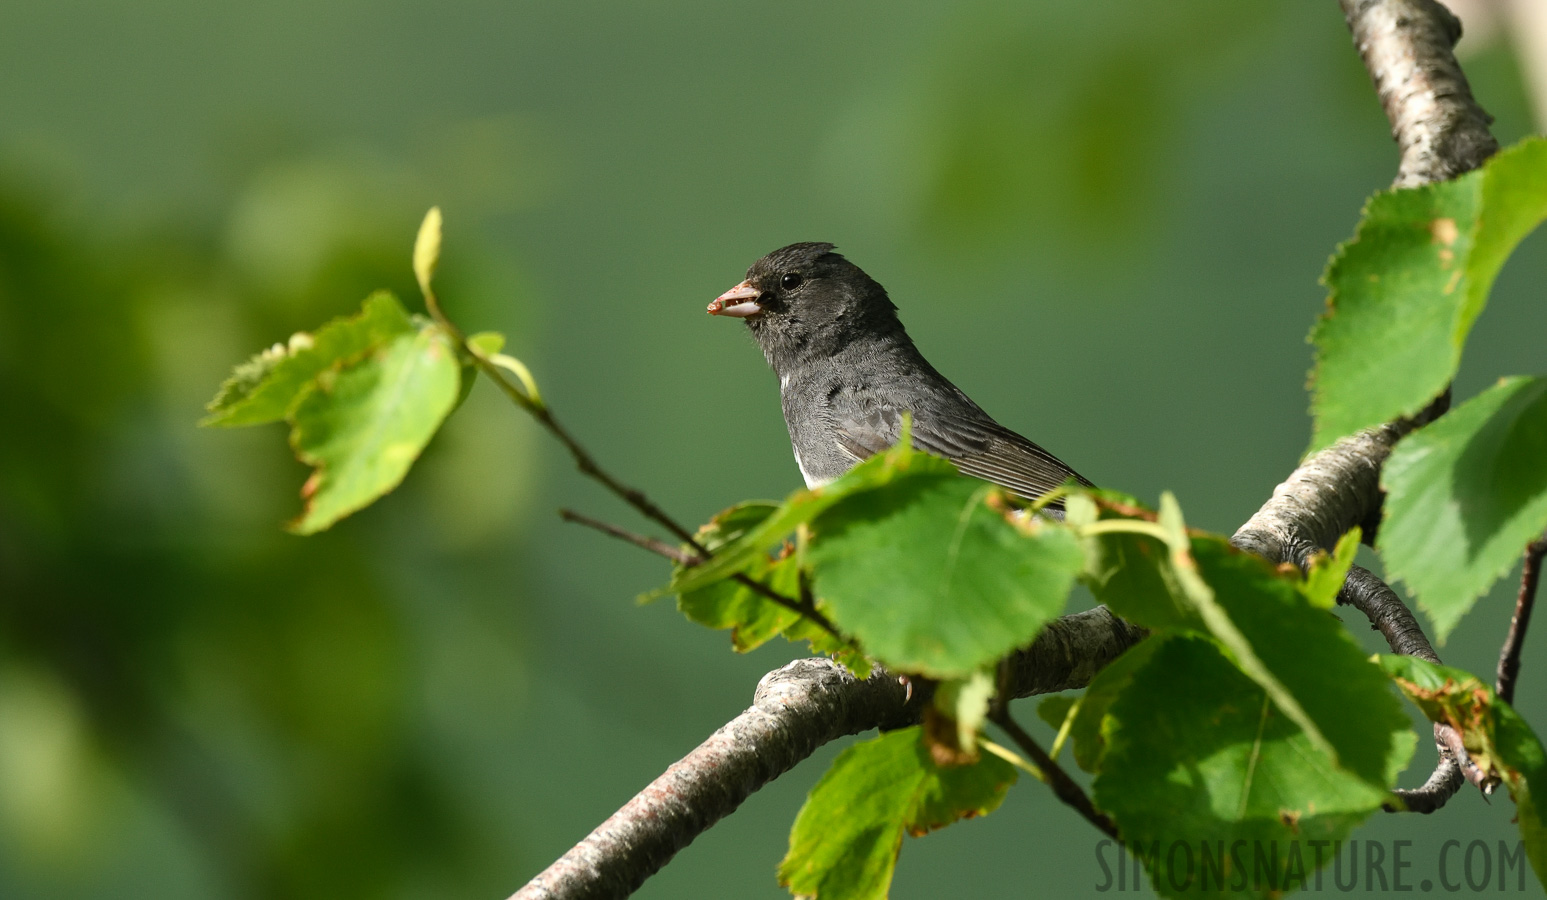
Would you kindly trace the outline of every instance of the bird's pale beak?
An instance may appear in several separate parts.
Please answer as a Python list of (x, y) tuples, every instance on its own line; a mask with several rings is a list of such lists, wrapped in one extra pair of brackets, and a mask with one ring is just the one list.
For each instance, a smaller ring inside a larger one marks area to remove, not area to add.
[(746, 318), (760, 314), (764, 309), (756, 302), (763, 292), (748, 281), (744, 281), (722, 294), (709, 304), (707, 310), (709, 314)]

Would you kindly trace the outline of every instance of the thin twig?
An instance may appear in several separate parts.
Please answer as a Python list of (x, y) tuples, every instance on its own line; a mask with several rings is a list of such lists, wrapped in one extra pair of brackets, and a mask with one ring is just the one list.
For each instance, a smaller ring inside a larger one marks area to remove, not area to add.
[(616, 525), (595, 519), (567, 508), (561, 508), (558, 512), (561, 519), (588, 527), (629, 543), (682, 565), (694, 565), (701, 561), (701, 557), (680, 549), (656, 538), (635, 533)]
[[(709, 559), (713, 555), (690, 531), (671, 517), (640, 490), (622, 483), (601, 467), (586, 449), (558, 421), (545, 403), (537, 402), (508, 379), (505, 373), (467, 340), (464, 334), (445, 314), (433, 289), (425, 285), (424, 295), (427, 309), (435, 320), (474, 361), (478, 368), (519, 406), (533, 417), (566, 447), (580, 472), (598, 482), (648, 519), (661, 525), (689, 546), (697, 557), (690, 563), (657, 540), (572, 513), (571, 521), (587, 525), (646, 549), (690, 565)], [(788, 598), (744, 573), (736, 573), (732, 579), (771, 601), (809, 619), (839, 641), (852, 644), (810, 600)]]
[[(426, 286), (424, 293), (427, 308), (433, 318), (474, 361), (478, 368), (519, 406), (534, 418), (566, 447), (580, 472), (598, 482), (648, 519), (659, 524), (688, 545), (698, 557), (691, 565), (708, 559), (713, 555), (690, 531), (671, 517), (640, 490), (622, 483), (601, 467), (586, 449), (557, 420), (547, 405), (536, 401), (508, 379), (505, 373), (467, 340), (464, 334), (445, 314), (434, 291)], [(791, 599), (743, 573), (737, 573), (732, 579), (771, 601), (806, 617), (838, 640), (852, 644), (811, 601)], [(676, 553), (662, 553), (660, 548), (651, 544), (659, 542), (598, 521), (582, 518), (571, 518), (655, 553), (678, 559)]]
[(824, 614), (817, 610), (813, 602), (790, 598), (774, 590), (765, 584), (744, 573), (738, 573), (732, 576), (734, 580), (776, 604), (791, 610), (808, 618), (835, 638), (846, 643), (853, 644), (831, 622)]
[(1041, 747), (1014, 719), (1004, 705), (998, 705), (990, 712), (990, 719), (1010, 736), (1019, 748), (1046, 777), (1049, 785), (1060, 800), (1074, 809), (1101, 831), (1114, 839), (1119, 839), (1116, 826), (1108, 816), (1096, 809), (1086, 793)]
[(1497, 670), (1496, 695), (1507, 703), (1514, 703), (1514, 690), (1521, 662), (1521, 654), (1525, 636), (1529, 623), (1540, 576), (1543, 558), (1547, 553), (1547, 535), (1527, 546), (1524, 556), (1520, 588), (1510, 626), (1502, 648)]
[(640, 490), (622, 483), (601, 467), (585, 448), (560, 424), (546, 404), (536, 402), (506, 377), (505, 373), (478, 349), (469, 344), (464, 334), (444, 313), (433, 290), (424, 290), (426, 307), (436, 322), (450, 334), (464, 352), (472, 358), (479, 369), (518, 405), (530, 414), (567, 448), (580, 472), (598, 482), (647, 518), (661, 525), (706, 559), (711, 555), (696, 539), (690, 531), (672, 518)]

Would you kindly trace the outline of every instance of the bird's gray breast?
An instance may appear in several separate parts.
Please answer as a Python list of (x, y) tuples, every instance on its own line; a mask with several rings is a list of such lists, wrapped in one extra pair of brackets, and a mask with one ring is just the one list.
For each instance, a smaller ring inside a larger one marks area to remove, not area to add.
[(838, 439), (838, 433), (853, 403), (854, 388), (841, 379), (832, 365), (811, 366), (801, 374), (781, 377), (781, 404), (796, 461), (808, 488), (814, 488), (836, 479), (858, 462), (858, 458), (844, 450)]

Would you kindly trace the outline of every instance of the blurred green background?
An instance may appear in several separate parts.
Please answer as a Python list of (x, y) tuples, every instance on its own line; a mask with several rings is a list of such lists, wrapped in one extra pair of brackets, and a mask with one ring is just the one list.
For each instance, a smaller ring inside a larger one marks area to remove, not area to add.
[[(306, 472), (289, 457), (282, 428), (196, 431), (202, 407), (230, 366), (259, 348), (346, 311), (377, 286), (416, 301), (407, 259), (419, 216), (434, 202), (448, 214), (442, 297), (465, 328), (505, 330), (560, 414), (604, 462), (686, 521), (799, 486), (771, 376), (743, 328), (702, 312), (761, 253), (796, 240), (832, 240), (889, 288), (925, 354), (989, 410), (1101, 483), (1153, 500), (1174, 489), (1194, 524), (1229, 532), (1261, 504), (1307, 444), (1305, 335), (1324, 298), (1316, 280), (1335, 243), (1351, 234), (1363, 198), (1394, 176), (1396, 148), (1331, 0), (744, 4), (354, 0), (265, 2), (10, 0), (0, 20), (0, 887), (11, 898), (384, 898), (505, 897), (751, 700), (757, 677), (799, 653), (784, 642), (738, 658), (727, 640), (632, 599), (666, 577), (658, 560), (556, 520), (559, 504), (640, 525), (486, 386), (480, 386), (396, 494), (315, 539), (283, 534)], [(1087, 895), (1100, 880), (1093, 833), (1029, 779), (996, 814), (905, 845), (893, 897)], [(780, 897), (773, 874), (797, 807), (837, 748), (832, 746), (748, 802), (647, 884), (640, 897)], [(1505, 270), (1468, 351), (1459, 398), (1506, 374), (1543, 372), (1547, 240), (1536, 234)], [(1463, 48), (1474, 88), (1506, 143), (1536, 130), (1518, 42), (1502, 27)], [(1513, 839), (1512, 804), (1464, 794), (1435, 817), (1378, 817), (1360, 836), (1413, 840), (1420, 877), (1445, 839)], [(1514, 585), (1501, 585), (1441, 650), (1449, 663), (1491, 673)], [(1528, 641), (1520, 708), (1547, 730), (1547, 640), (1538, 627)], [(1421, 782), (1434, 751), (1424, 748), (1404, 783)]]

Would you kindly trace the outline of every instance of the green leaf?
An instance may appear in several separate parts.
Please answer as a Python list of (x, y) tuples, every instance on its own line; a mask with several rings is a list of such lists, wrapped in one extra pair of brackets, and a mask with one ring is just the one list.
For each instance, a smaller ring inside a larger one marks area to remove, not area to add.
[(865, 651), (892, 669), (940, 678), (963, 677), (1030, 642), (1044, 623), (1059, 614), (1084, 560), (1079, 540), (1071, 530), (1047, 520), (1023, 518), (1003, 508), (992, 485), (937, 468), (914, 467), (904, 476), (898, 476), (884, 489), (853, 492), (811, 521), (813, 537), (807, 555), (813, 569), (814, 584), (837, 628), (857, 638)]
[(1547, 796), (1547, 754), (1534, 732), (1508, 703), (1496, 698), (1494, 702), (1495, 738), (1500, 758), (1506, 766), (1505, 782), (1517, 807), (1517, 821), (1527, 856), (1540, 883), (1547, 887), (1547, 829), (1544, 825), (1543, 810), (1536, 800)]
[[(1333, 613), (1313, 606), (1305, 598), (1298, 573), (1280, 571), (1259, 557), (1236, 550), (1220, 537), (1194, 541), (1193, 556), (1215, 592), (1216, 602), (1252, 650), (1260, 666), (1294, 699), (1300, 710), (1335, 751), (1335, 761), (1346, 770), (1381, 788), (1393, 784), (1397, 771), (1390, 768), (1392, 757), (1400, 748), (1392, 744), (1392, 734), (1410, 735), (1408, 719), (1382, 674)], [(1234, 656), (1237, 648), (1221, 640)], [(1284, 710), (1292, 722), (1301, 720)]]
[(459, 386), (459, 369), (454, 345), (439, 327), (429, 326), (415, 333), (402, 334), (353, 364), (320, 375), (314, 387), (302, 396), (292, 412), (291, 443), (299, 459), (316, 469), (302, 490), (307, 503), (301, 516), (288, 526), (296, 533), (309, 534), (326, 528), (396, 487), (456, 402)]
[(1484, 306), (1496, 275), (1513, 249), (1547, 214), (1547, 139), (1531, 138), (1495, 156), (1482, 169), (1447, 182), (1377, 194), (1368, 203), (1354, 239), (1340, 247), (1323, 278), (1330, 291), (1327, 310), (1312, 331), (1317, 359), (1312, 379), (1313, 451), (1356, 431), (1418, 412), (1445, 389), (1457, 370), (1469, 331)]
[[(1381, 736), (1401, 727), (1406, 718), (1378, 672), (1332, 615), (1311, 603), (1299, 573), (1233, 549), (1224, 537), (1188, 531), (1174, 497), (1164, 494), (1157, 521), (1107, 516), (1082, 527), (1088, 545), (1099, 542), (1100, 548), (1088, 552), (1087, 578), (1099, 598), (1118, 614), (1158, 631), (1196, 631), (1217, 638), (1240, 669), (1269, 692), (1280, 709), (1305, 732), (1307, 739), (1351, 771), (1375, 785), (1387, 785), (1387, 748)], [(1098, 762), (1102, 746), (1100, 729), (1107, 702), (1128, 673), (1121, 658), (1113, 671), (1097, 676), (1073, 727), (1077, 762), (1087, 769)], [(1350, 563), (1357, 546), (1357, 536), (1340, 543), (1340, 559)], [(1125, 554), (1115, 562), (1114, 547)]]
[(1475, 600), (1519, 560), (1525, 547), (1547, 527), (1547, 378), (1508, 378), (1398, 443), (1382, 472), (1382, 484), (1388, 494), (1377, 543), (1391, 576), (1404, 580), (1434, 623), (1437, 640), (1443, 642)]
[[(1186, 598), (1212, 635), (1228, 650), (1239, 668), (1266, 691), (1280, 711), (1303, 730), (1308, 741), (1319, 750), (1337, 758), (1337, 749), (1323, 734), (1317, 722), (1306, 712), (1299, 699), (1258, 655), (1252, 643), (1217, 598), (1213, 589), (1199, 571), (1185, 527), (1180, 508), (1173, 495), (1168, 492), (1162, 495), (1158, 521), (1167, 532), (1171, 556), (1170, 571), (1177, 580), (1182, 596)], [(1281, 640), (1276, 635), (1269, 640)]]
[[(814, 652), (829, 655), (861, 679), (868, 676), (873, 666), (860, 651), (838, 640), (811, 621), (729, 578), (677, 592), (677, 607), (693, 622), (717, 629), (732, 629), (732, 646), (739, 652), (749, 652), (779, 634), (792, 641), (807, 640)], [(712, 553), (743, 539), (781, 508), (771, 501), (746, 501), (720, 512), (695, 534), (697, 541)], [(800, 593), (798, 556), (782, 544), (773, 558), (766, 552), (756, 554), (740, 571), (793, 599)], [(674, 566), (673, 582), (685, 582), (684, 573), (692, 567)], [(646, 603), (671, 590), (667, 587), (640, 598)]]
[(1302, 591), (1313, 606), (1324, 609), (1332, 609), (1353, 564), (1362, 538), (1362, 530), (1357, 525), (1341, 537), (1330, 555), (1320, 550), (1313, 555), (1309, 569), (1302, 584)]
[[(713, 629), (732, 629), (732, 645), (737, 652), (749, 652), (783, 632), (801, 618), (799, 613), (769, 600), (752, 589), (736, 581), (723, 580), (678, 595), (677, 607), (690, 620)], [(747, 575), (786, 596), (795, 597), (799, 595), (798, 567), (795, 557), (791, 555), (776, 561), (764, 557), (746, 570)]]
[(388, 292), (376, 292), (365, 299), (360, 314), (332, 320), (313, 335), (302, 332), (292, 337), (288, 345), (276, 345), (238, 366), (208, 406), (209, 414), (200, 425), (229, 427), (259, 424), (285, 419), (296, 402), (322, 372), (350, 362), (403, 334), (411, 333), (415, 326), (397, 299)]
[(1085, 771), (1095, 773), (1106, 750), (1106, 742), (1103, 732), (1106, 715), (1114, 701), (1130, 683), (1135, 674), (1146, 667), (1151, 656), (1165, 641), (1148, 639), (1128, 649), (1115, 660), (1098, 672), (1086, 688), (1071, 728), (1075, 761)]
[(1499, 699), (1483, 681), (1471, 673), (1406, 656), (1382, 655), (1378, 662), (1431, 721), (1447, 723), (1458, 731), (1470, 758), (1491, 779), (1504, 782), (1517, 806), (1517, 817), (1526, 853), (1540, 881), (1547, 885), (1547, 835), (1536, 798), (1547, 796), (1547, 755), (1539, 739), (1508, 702)]
[[(1082, 578), (1098, 601), (1126, 620), (1153, 630), (1176, 628), (1202, 628), (1201, 623), (1169, 571), (1170, 557), (1168, 545), (1156, 534), (1127, 531), (1107, 531), (1081, 530), (1086, 562)], [(1116, 525), (1147, 523), (1123, 515), (1103, 507), (1095, 520)]]
[[(693, 622), (715, 629), (732, 629), (732, 646), (739, 652), (749, 652), (780, 633), (800, 618), (799, 614), (775, 603), (736, 581), (722, 580), (678, 593), (677, 608)], [(766, 501), (747, 501), (720, 512), (694, 536), (711, 553), (739, 539), (778, 509), (777, 505)], [(744, 570), (749, 576), (788, 596), (799, 596), (798, 561), (791, 554), (775, 561), (763, 552)], [(679, 564), (673, 573), (687, 569)]]
[(798, 490), (757, 526), (727, 544), (706, 564), (676, 571), (668, 590), (675, 592), (689, 591), (730, 576), (750, 565), (760, 553), (764, 553), (781, 543), (800, 525), (809, 522), (822, 512), (847, 496), (887, 485), (895, 479), (941, 474), (954, 474), (957, 470), (948, 461), (914, 451), (905, 441), (861, 463), (833, 482), (813, 490)]
[(789, 851), (779, 868), (779, 882), (798, 896), (832, 900), (867, 900), (886, 897), (904, 834), (919, 836), (963, 818), (987, 814), (998, 806), (1017, 775), (1012, 765), (986, 753), (974, 764), (948, 768), (936, 767), (923, 743), (917, 725), (859, 743), (845, 750), (813, 789), (792, 828)]
[[(1312, 841), (1340, 841), (1387, 799), (1389, 793), (1334, 765), (1270, 699), (1264, 690), (1231, 664), (1214, 641), (1199, 635), (1179, 634), (1148, 639), (1157, 645), (1109, 706), (1103, 730), (1108, 745), (1094, 784), (1094, 802), (1112, 816), (1126, 844), (1145, 860), (1155, 890), (1167, 896), (1275, 896), (1303, 885), (1316, 863)], [(1404, 721), (1400, 734), (1394, 731), (1378, 743), (1397, 748), (1387, 767), (1395, 771), (1411, 752), (1414, 740)], [(1321, 863), (1331, 861), (1331, 846), (1322, 845)], [(1186, 853), (1173, 849), (1173, 842), (1184, 844)]]

